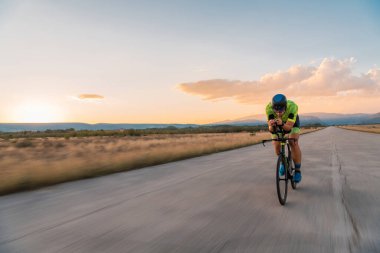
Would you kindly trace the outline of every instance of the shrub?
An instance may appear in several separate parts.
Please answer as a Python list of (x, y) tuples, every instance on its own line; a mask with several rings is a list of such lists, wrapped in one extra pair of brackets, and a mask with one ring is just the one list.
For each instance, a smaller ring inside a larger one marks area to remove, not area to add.
[(16, 147), (19, 148), (23, 148), (32, 147), (34, 146), (32, 141), (27, 139), (23, 139), (25, 140), (18, 141), (16, 144)]

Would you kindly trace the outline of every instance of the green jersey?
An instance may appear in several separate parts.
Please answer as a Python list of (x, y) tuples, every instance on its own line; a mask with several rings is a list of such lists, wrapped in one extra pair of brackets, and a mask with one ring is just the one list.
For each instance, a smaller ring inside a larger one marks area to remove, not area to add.
[[(285, 111), (283, 115), (282, 116), (282, 121), (285, 122), (289, 121), (295, 123), (297, 118), (298, 110), (298, 106), (293, 101), (289, 100), (287, 100), (287, 106)], [(271, 119), (277, 119), (277, 115), (274, 111), (270, 102), (266, 107), (266, 113), (268, 122)]]

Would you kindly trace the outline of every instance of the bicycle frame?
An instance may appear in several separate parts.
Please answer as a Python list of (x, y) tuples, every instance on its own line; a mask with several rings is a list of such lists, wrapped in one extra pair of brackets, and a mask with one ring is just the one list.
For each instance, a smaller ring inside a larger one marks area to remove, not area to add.
[[(281, 146), (280, 154), (282, 157), (285, 162), (286, 160), (285, 166), (286, 164), (286, 169), (291, 175), (291, 167), (289, 161), (287, 161), (286, 162), (287, 158), (292, 159), (291, 151), (290, 147), (289, 140), (296, 140), (293, 138), (288, 138), (284, 137), (284, 132), (282, 131), (281, 133), (277, 132), (277, 137), (278, 137), (276, 141), (279, 141)], [(288, 151), (288, 155), (286, 157), (285, 145)]]

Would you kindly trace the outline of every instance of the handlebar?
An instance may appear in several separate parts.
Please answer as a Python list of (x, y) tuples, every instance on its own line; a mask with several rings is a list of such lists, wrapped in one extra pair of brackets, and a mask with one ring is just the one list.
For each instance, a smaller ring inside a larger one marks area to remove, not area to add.
[(292, 141), (297, 141), (297, 139), (295, 138), (279, 138), (275, 139), (271, 139), (263, 140), (262, 141), (263, 146), (265, 146), (265, 143), (271, 141), (277, 141), (281, 142)]
[(271, 134), (275, 134), (277, 135), (277, 139), (273, 139), (263, 140), (262, 141), (263, 146), (265, 146), (265, 142), (272, 141), (286, 142), (287, 141), (294, 141), (298, 140), (294, 138), (290, 138), (282, 137), (286, 134), (282, 126), (278, 126), (276, 123), (275, 130), (277, 130), (273, 133)]
[(277, 134), (278, 136), (279, 132), (281, 134), (286, 134), (284, 128), (283, 130), (283, 125), (277, 125), (276, 123), (275, 128), (275, 132), (272, 134)]

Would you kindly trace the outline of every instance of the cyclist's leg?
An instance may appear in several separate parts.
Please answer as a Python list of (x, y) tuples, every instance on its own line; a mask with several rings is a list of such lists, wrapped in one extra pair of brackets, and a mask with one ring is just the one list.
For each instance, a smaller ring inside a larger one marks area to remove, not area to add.
[[(295, 166), (295, 173), (293, 179), (295, 183), (300, 183), (302, 178), (301, 173), (301, 160), (302, 156), (301, 151), (299, 145), (299, 135), (300, 137), (299, 131), (299, 127), (298, 130), (296, 129), (292, 132), (290, 133), (289, 138), (293, 138), (297, 140), (293, 141), (290, 141), (289, 143), (291, 147), (292, 153), (292, 158), (294, 162)], [(293, 127), (292, 131), (294, 129)]]
[(299, 115), (297, 115), (295, 124), (291, 130), (289, 137), (289, 138), (293, 138), (297, 140), (293, 141), (290, 141), (290, 144), (292, 152), (292, 157), (296, 167), (297, 168), (299, 169), (301, 165), (301, 160), (302, 156), (301, 151), (299, 146), (299, 142), (298, 142), (300, 134), (300, 122)]
[(292, 151), (292, 157), (295, 164), (301, 164), (302, 155), (299, 144), (300, 129), (295, 127), (293, 127), (292, 130), (289, 135), (289, 138), (293, 138), (297, 140), (293, 141), (289, 141), (290, 146)]
[[(280, 143), (277, 141), (272, 141), (276, 155), (279, 155), (280, 153)], [(277, 139), (277, 135), (273, 134), (271, 135), (272, 139)]]

